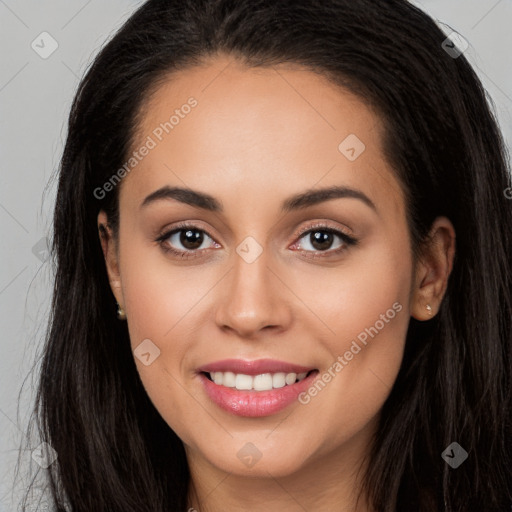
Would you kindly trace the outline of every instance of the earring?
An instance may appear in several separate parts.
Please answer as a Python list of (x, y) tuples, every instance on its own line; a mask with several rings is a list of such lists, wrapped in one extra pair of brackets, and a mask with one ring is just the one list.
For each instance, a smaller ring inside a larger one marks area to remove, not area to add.
[(428, 304), (427, 303), (426, 308), (430, 315), (432, 315), (432, 308), (430, 304)]
[(123, 308), (117, 303), (117, 316), (119, 320), (126, 320), (126, 314)]

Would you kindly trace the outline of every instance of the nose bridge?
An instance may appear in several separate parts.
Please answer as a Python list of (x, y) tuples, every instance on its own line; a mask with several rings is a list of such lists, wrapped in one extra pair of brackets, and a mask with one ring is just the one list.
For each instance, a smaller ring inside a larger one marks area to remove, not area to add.
[(244, 336), (250, 336), (267, 326), (282, 327), (288, 322), (289, 317), (282, 292), (282, 285), (270, 269), (272, 257), (270, 250), (263, 247), (253, 237), (247, 237), (236, 247), (236, 251), (233, 255), (233, 270), (227, 275), (228, 282), (217, 312), (217, 322), (219, 326), (224, 328), (229, 327)]

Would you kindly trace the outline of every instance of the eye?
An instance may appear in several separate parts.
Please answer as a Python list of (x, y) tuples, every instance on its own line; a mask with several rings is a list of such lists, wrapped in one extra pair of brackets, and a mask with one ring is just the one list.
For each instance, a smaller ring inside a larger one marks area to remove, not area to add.
[[(301, 232), (299, 240), (305, 241), (294, 244), (295, 248), (305, 252), (322, 253), (327, 253), (326, 255), (322, 254), (314, 254), (308, 257), (325, 257), (338, 254), (346, 250), (351, 246), (356, 245), (358, 241), (355, 238), (340, 230), (332, 228), (323, 224), (316, 224), (315, 226), (306, 228), (306, 230)], [(336, 239), (338, 240), (336, 244)]]
[(163, 250), (185, 259), (197, 256), (199, 252), (211, 246), (211, 242), (218, 245), (206, 231), (194, 225), (184, 224), (180, 224), (171, 230), (164, 233), (158, 237), (156, 241), (159, 242)]

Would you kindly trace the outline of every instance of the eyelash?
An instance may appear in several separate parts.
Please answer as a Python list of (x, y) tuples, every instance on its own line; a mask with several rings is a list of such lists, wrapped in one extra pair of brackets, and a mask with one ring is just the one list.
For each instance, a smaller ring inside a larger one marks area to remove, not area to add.
[[(308, 226), (294, 236), (299, 239), (312, 232), (320, 231), (336, 235), (343, 241), (343, 245), (337, 249), (324, 251), (307, 251), (301, 250), (302, 253), (308, 253), (312, 252), (320, 255), (306, 256), (312, 259), (327, 257), (340, 254), (352, 246), (357, 245), (358, 240), (342, 231), (332, 228), (323, 223), (317, 223)], [(173, 254), (173, 255), (182, 259), (190, 259), (199, 257), (198, 253), (207, 249), (199, 249), (183, 251), (178, 250), (164, 243), (171, 235), (187, 230), (191, 230), (201, 232), (205, 234), (214, 241), (214, 238), (205, 230), (193, 224), (185, 223), (180, 223), (170, 230), (159, 235), (155, 242), (158, 242), (164, 252)], [(326, 254), (329, 256), (322, 256)]]

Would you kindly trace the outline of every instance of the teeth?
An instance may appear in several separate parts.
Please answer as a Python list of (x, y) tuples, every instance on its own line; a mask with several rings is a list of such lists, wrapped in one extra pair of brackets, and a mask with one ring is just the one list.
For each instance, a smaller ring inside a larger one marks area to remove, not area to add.
[(236, 383), (236, 377), (234, 373), (232, 372), (224, 372), (223, 377), (221, 372), (215, 372), (218, 373), (222, 376), (221, 384), (227, 387), (235, 387)]
[(259, 391), (263, 391), (272, 389), (273, 385), (273, 379), (272, 374), (268, 373), (259, 375), (253, 377), (253, 381), (252, 385), (253, 389)]
[(290, 373), (286, 375), (285, 380), (286, 384), (290, 385), (294, 383), (296, 381), (297, 375), (296, 373)]
[(253, 376), (242, 374), (236, 374), (232, 372), (210, 372), (209, 375), (215, 384), (238, 389), (239, 390), (249, 390), (264, 391), (281, 388), (286, 385), (290, 385), (302, 380), (306, 377), (307, 372), (297, 374), (292, 372), (287, 374), (281, 372), (273, 374), (269, 373), (261, 374)]
[(272, 380), (272, 387), (277, 389), (278, 388), (284, 387), (286, 384), (286, 374), (281, 372), (282, 373), (277, 373), (273, 375)]
[[(242, 374), (238, 374), (236, 375), (235, 384), (235, 388), (239, 390), (248, 390), (252, 389), (253, 385), (253, 379), (251, 376)], [(222, 379), (222, 372), (216, 372), (219, 374), (220, 373)]]

